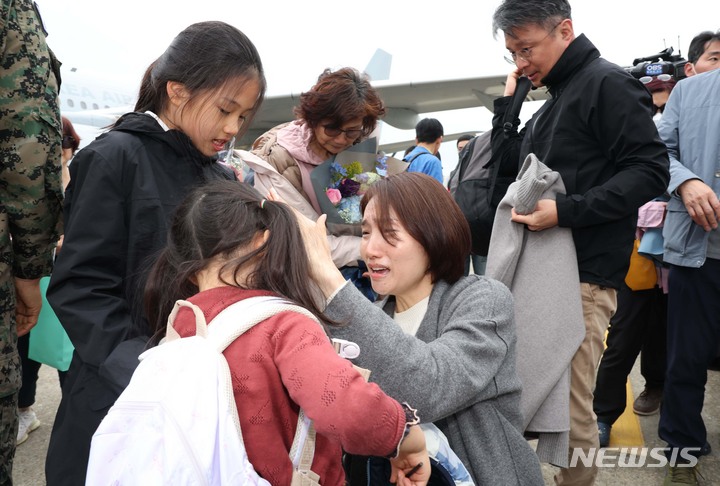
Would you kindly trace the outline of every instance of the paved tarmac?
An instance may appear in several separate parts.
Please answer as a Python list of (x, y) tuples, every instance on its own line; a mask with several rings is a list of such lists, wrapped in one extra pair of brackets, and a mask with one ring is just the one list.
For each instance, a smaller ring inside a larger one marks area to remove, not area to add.
[(32, 407), (41, 423), (40, 427), (29, 434), (29, 439), (17, 447), (13, 469), (14, 486), (41, 486), (45, 485), (44, 463), (51, 430), (57, 408), (60, 401), (60, 388), (57, 370), (43, 364), (40, 369), (36, 393), (36, 402)]
[[(30, 435), (28, 440), (18, 447), (14, 467), (14, 486), (45, 486), (44, 462), (52, 424), (60, 398), (60, 393), (56, 369), (42, 365), (37, 391), (37, 399), (34, 408), (42, 425)], [(702, 474), (701, 485), (720, 485), (720, 372), (709, 371), (704, 413), (703, 413), (708, 431), (708, 440), (714, 450), (711, 454), (700, 459), (699, 470)], [(665, 473), (665, 468), (647, 467), (636, 468), (601, 467), (596, 486), (661, 486)], [(648, 448), (665, 446), (657, 436), (658, 415), (638, 418), (645, 444)], [(644, 383), (639, 372), (639, 364), (637, 362), (629, 380), (635, 395), (642, 391)], [(555, 470), (552, 466), (544, 465), (543, 469), (546, 485), (554, 485), (553, 476)], [(646, 463), (657, 463), (649, 458)], [(632, 410), (625, 413), (632, 414)]]

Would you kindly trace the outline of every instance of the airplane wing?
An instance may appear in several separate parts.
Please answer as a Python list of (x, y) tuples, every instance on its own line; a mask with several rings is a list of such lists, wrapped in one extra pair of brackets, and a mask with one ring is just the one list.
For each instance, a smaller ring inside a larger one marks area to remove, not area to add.
[[(496, 75), (470, 78), (417, 82), (376, 81), (372, 84), (378, 91), (386, 106), (387, 112), (382, 121), (399, 129), (409, 130), (414, 128), (420, 118), (419, 114), (476, 107), (485, 107), (492, 112), (494, 99), (503, 96), (506, 75)], [(250, 145), (259, 136), (274, 126), (294, 119), (293, 108), (299, 101), (300, 92), (280, 95), (267, 95), (248, 132), (237, 145)], [(527, 98), (528, 102), (548, 99), (547, 90), (543, 88), (531, 91)]]

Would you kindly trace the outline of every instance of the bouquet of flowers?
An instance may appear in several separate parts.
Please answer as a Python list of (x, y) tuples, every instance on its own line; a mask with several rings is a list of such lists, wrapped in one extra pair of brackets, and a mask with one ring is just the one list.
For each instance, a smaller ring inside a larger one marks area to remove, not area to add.
[(348, 224), (356, 224), (361, 222), (360, 205), (361, 198), (371, 185), (387, 174), (386, 163), (387, 157), (378, 155), (374, 171), (365, 171), (360, 161), (354, 161), (344, 166), (334, 161), (330, 167), (331, 186), (326, 189), (326, 194), (331, 203), (336, 207), (341, 218)]
[(389, 175), (406, 170), (409, 164), (400, 160), (381, 154), (375, 153), (376, 139), (369, 139), (339, 154), (316, 167), (310, 175), (321, 210), (328, 216), (327, 221), (332, 232), (331, 225), (352, 226), (339, 234), (359, 234), (359, 225), (361, 221), (360, 206), (360, 201), (370, 185)]

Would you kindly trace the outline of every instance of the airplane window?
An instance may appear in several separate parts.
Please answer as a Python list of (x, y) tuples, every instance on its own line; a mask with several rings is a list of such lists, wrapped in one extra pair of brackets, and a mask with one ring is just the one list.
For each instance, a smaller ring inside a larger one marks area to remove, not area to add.
[(86, 102), (82, 101), (81, 104), (81, 108), (83, 109), (87, 109), (87, 105)]
[(68, 106), (72, 108), (73, 106), (74, 108), (74, 101), (72, 99), (68, 99), (67, 102)]

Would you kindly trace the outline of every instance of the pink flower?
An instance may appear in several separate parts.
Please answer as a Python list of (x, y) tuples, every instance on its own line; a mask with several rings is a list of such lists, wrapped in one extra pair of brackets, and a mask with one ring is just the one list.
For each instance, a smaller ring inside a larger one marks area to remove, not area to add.
[(338, 189), (330, 188), (326, 190), (326, 194), (331, 203), (335, 206), (337, 206), (340, 202), (342, 198), (340, 191)]

